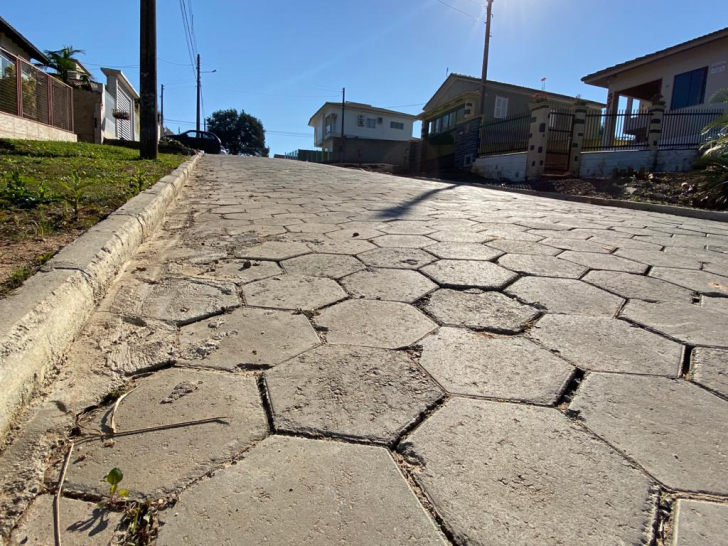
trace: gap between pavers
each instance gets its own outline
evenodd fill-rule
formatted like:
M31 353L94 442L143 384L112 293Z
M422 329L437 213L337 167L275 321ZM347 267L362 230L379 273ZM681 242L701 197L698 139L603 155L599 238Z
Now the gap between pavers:
M167 209L189 178L200 156L194 156L147 190L134 197L107 218L65 247L36 274L14 293L0 301L0 383L3 387L0 391L0 439L5 437L17 411L31 399L38 386L43 382L46 371L61 359L66 349L81 330L120 272L142 242L152 234L161 222Z

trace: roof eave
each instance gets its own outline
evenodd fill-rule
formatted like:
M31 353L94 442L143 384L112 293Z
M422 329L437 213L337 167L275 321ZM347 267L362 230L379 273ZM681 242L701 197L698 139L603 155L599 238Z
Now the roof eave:
M4 18L0 17L0 31L2 31L9 35L12 40L16 42L22 47L31 53L30 58L38 61L45 65L48 65L50 61L46 55L35 46L9 23Z

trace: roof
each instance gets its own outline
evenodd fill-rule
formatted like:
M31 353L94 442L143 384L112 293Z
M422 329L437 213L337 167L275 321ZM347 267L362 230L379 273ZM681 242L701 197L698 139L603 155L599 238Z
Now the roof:
M47 65L49 60L43 53L18 31L3 18L0 16L0 32L6 35L14 42L15 42L30 53L29 57Z
M550 97L571 101L577 97L542 90L493 80L488 80L488 85L494 85L498 87L506 88L530 94L544 94ZM445 81L435 93L425 106L423 110L427 110L430 105L441 90L450 82L455 79L467 80L479 84L482 79L458 73L451 73ZM592 106L605 107L604 104L593 101L585 101ZM479 88L476 92L480 92Z
M601 81L619 72L637 67L662 58L679 53L700 46L707 44L716 40L728 37L728 27L722 29L671 47L621 63L586 76L581 80L588 84L607 87L606 82Z
M102 67L101 71L108 77L116 76L121 82L125 84L133 94L133 99L139 99L140 97L137 91L121 70L109 68Z
M374 113L393 115L409 119L415 120L416 116L414 115L388 109L375 107L368 104L346 101L345 104L347 108L366 111ZM327 102L309 119L309 127L315 118L328 106L341 107L341 102Z

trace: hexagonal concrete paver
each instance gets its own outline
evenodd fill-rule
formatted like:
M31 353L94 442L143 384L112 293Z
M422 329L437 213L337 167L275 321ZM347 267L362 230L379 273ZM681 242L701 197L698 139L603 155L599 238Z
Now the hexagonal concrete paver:
M502 256L504 252L482 244L464 243L441 242L427 247L428 252L442 259L477 260L489 261Z
M247 304L252 306L294 310L298 309L311 310L326 306L346 298L347 294L343 290L334 280L322 278L293 275L286 274L246 285L242 290Z
M550 237L538 242L540 243L538 244L552 246L559 249L572 251L608 254L615 250L615 247L609 245L605 245L594 241L566 238L558 238ZM567 234L570 232L563 232Z
M298 242L290 242L268 241L255 246L236 248L234 252L237 258L278 261L304 255L312 252L305 244Z
M499 290L517 278L517 274L490 262L461 260L440 260L421 269L421 271L429 276L439 284L445 287L468 288L479 288L489 290Z
M693 297L692 293L688 290L652 277L612 271L592 271L583 277L583 281L599 287L629 299L637 299L650 302L677 301L687 303L692 303Z
M542 245L536 242L519 240L501 239L490 241L487 245L510 254L529 254L555 256L563 251L561 249L546 245Z
M694 259L656 250L645 250L641 249L619 248L614 255L653 266L657 266L690 269L700 269L701 264L699 260Z
M559 278L580 278L588 269L578 264L550 256L542 255L518 254L508 254L498 259L497 263L502 266L510 270L530 275Z
M644 377L607 374L591 374L584 380L570 409L579 413L580 420L591 430L635 461L668 487L675 489L724 495L728 494L728 460L725 454L728 447L728 429L725 425L725 419L728 414L728 402L686 381L657 377Z
M508 400L519 400L539 404L552 404L556 402L573 373L573 367L547 350L524 338L498 337L458 328L441 328L438 332L427 338L421 343L423 350L420 363L437 381L451 393Z
M119 314L146 317L173 322L178 325L183 325L215 315L240 305L236 287L233 283L189 278L169 278L153 283L134 281L122 285L112 301L111 310Z
M582 252L566 251L559 255L560 260L561 259L576 263L595 270L602 270L617 271L638 274L642 274L646 272L649 267L644 264L613 255L590 252Z
M515 297L520 300L553 313L576 315L605 316L613 317L624 303L623 299L578 280L545 278L546 277L527 277L519 280L506 289L506 293Z
M443 242L462 243L483 243L495 239L495 237L485 233L467 230L441 230L429 235L429 237L437 241Z
M350 240L367 240L384 235L383 232L369 228L347 228L328 233L325 236L331 239L339 241Z
M709 297L703 296L701 299L701 306L712 311L720 312L728 314L728 298Z
M355 297L412 303L418 300L430 292L438 288L437 285L421 274L415 271L395 269L372 269L366 271L362 271L341 279L342 286Z
M298 275L317 277L326 277L338 279L364 269L365 267L361 262L352 256L333 254L312 254L280 262L282 266L288 273Z
M487 544L497 546L548 544L611 546L618 544L641 544L651 539L657 493L648 477L632 466L615 451L573 424L557 410L532 406L454 398L422 424L399 449L416 468L415 479L423 488L457 544Z
M443 392L431 378L404 353L369 347L325 346L308 352L265 374L265 379L269 394L275 429L294 433L335 435L339 437L352 438L379 443L390 444L424 412L444 396Z
M676 343L623 321L609 318L561 315L547 315L537 323L531 334L536 340L582 369L622 373L662 375L676 378L681 371L682 347Z
M471 290L465 292L446 289L441 289L432 294L424 308L441 323L452 326L463 326L475 329L487 330L499 333L511 334L519 332L526 328L527 324L538 316L539 311L532 307L520 303L500 293Z
M418 269L423 266L435 261L435 257L421 249L382 248L359 254L358 258L366 264L373 267L411 269Z
M338 241L322 240L319 241L307 243L308 247L315 252L321 253L334 254L356 255L367 251L376 249L377 247L368 241L362 240Z
M282 273L281 269L275 262L267 261L254 261L239 259L232 260L222 260L203 265L187 265L169 264L170 273L185 276L199 277L244 284L277 275Z
M725 277L704 271L696 271L681 269L654 267L650 273L651 277L658 278L689 289L705 295L724 297L728 297L728 277Z
M419 235L386 235L377 238L374 242L377 245L384 248L422 248L433 244L437 241L427 237Z
M630 301L621 312L620 316L644 326L655 330L686 343L722 347L728 347L728 314L700 306L678 303L649 303L638 301Z
M182 363L229 370L271 367L297 355L319 344L319 339L305 315L267 309L241 308L227 314L183 327L180 332L180 350L179 361Z
M169 369L139 381L137 388L126 397L116 411L117 430L121 432L217 417L228 417L228 422L216 422L126 436L117 437L110 447L101 439L77 445L69 469L65 488L70 492L91 493L104 496L108 494L108 486L103 479L110 469L117 467L124 471L124 486L135 497L159 497L177 490L263 439L269 433L255 378L210 371ZM102 429L102 422L108 423L108 412L100 412L96 427ZM58 475L55 469L47 474L54 483Z
M396 221L386 223L380 229L383 233L398 235L427 235L438 230L427 226L427 223L422 221L417 221L395 220Z
M725 396L728 397L728 350L724 349L718 349L702 348L700 347L693 350L691 357L692 363L690 377L691 380Z
M420 504L385 448L289 437L271 437L250 451L237 465L226 468L184 492L173 509L160 514L162 523L157 544L161 546L177 546L181 544L230 544L239 542L242 536L246 544L299 545L345 544L355 546L371 546L403 544L441 546L448 544Z
M341 229L338 225L327 223L308 222L304 223L293 224L285 227L291 232L296 233L318 233L325 234L331 232L337 231Z
M356 345L394 349L407 347L438 327L433 322L415 308L402 303L366 300L350 300L323 310L314 320L320 326L326 328L326 340L333 344Z
M728 505L698 500L678 499L674 512L673 539L672 546L728 546L728 536L725 523L728 519Z

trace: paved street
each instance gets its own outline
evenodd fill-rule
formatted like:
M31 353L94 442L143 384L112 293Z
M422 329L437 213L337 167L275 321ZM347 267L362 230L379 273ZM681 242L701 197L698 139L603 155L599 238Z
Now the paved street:
M216 417L223 420L77 445L64 488L74 498L95 499L109 493L103 478L112 467L120 467L133 498L176 500L161 511L158 544L385 545L413 544L721 546L728 540L728 224L523 196L474 187L407 179L284 160L204 157L160 231L144 245L71 351L71 363L97 366L95 376L122 378L134 388L114 413L119 432ZM13 539L42 536L50 498L41 495ZM108 427L113 403L84 416L88 431ZM63 516L68 523L94 511L93 503L66 500ZM58 457L46 474L49 485L57 480L61 461Z

